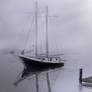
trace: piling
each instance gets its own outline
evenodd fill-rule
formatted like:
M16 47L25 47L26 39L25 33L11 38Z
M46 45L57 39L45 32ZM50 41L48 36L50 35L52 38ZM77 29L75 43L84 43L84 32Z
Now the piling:
M83 69L81 67L79 70L79 82L81 85L82 81Z

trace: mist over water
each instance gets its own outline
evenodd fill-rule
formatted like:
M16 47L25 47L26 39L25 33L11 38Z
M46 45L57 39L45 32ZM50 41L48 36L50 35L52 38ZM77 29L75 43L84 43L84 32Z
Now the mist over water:
M74 92L91 92L92 88L88 88L84 87L80 88L79 85L78 81L79 73L79 69L81 66L84 70L83 73L83 77L91 76L92 74L91 68L92 62L92 40L91 42L92 36L92 17L91 19L92 13L92 1L90 0L53 0L38 0L39 6L39 12L42 12L42 16L45 16L45 9L46 5L48 5L49 11L49 15L52 16L58 16L49 18L49 47L50 53L53 53L60 52L64 53L65 65L62 69L58 71L53 73L49 71L50 76L51 86L52 92L65 92L69 91ZM34 2L36 1L28 0L1 0L0 3L0 50L20 50L24 48L25 43L27 36L28 31L30 30L30 35L26 48L28 50L33 49L34 45L35 32L35 28L33 20L34 8ZM0 92L8 92L6 91L13 92L36 92L35 83L35 78L33 75L32 79L29 77L20 83L18 87L16 87L12 84L17 80L17 76L23 71L24 67L24 66L21 60L17 57L12 55L6 54L0 54ZM44 53L45 45L45 21L44 17L38 19L39 27L38 26L39 33L38 42L39 51L43 51ZM48 88L46 82L46 72L39 74L40 88L40 92L44 92L42 91L48 92Z
M64 57L66 59L65 64L65 66L60 68L61 69L51 69L47 71L40 72L38 73L39 85L39 91L42 92L45 90L45 92L49 92L48 89L46 76L47 72L49 73L50 83L52 92L61 92L61 91L65 92L69 90L72 92L91 92L92 90L92 88L90 87L83 87L79 85L79 68L82 67L83 69L83 77L87 77L92 75L92 73L91 69L92 69L91 65L92 63L91 52L83 51L80 52L80 53L76 51L66 51ZM7 90L11 92L28 92L32 91L33 92L37 92L36 89L36 78L34 73L32 76L31 72L29 72L29 76L28 74L25 79L19 82L17 86L13 84L19 80L22 73L24 69L24 66L23 61L20 60L17 56L9 55L4 55L0 54L0 91L3 92L7 92Z

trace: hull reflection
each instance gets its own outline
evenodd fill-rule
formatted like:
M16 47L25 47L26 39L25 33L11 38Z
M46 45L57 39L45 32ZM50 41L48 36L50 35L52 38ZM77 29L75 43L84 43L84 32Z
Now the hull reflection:
M38 78L40 73L44 72L45 74L46 72L46 78L47 82L48 92L51 92L51 87L50 83L49 72L53 72L61 70L61 68L54 66L56 67L46 67L42 68L38 67L34 67L33 65L30 66L28 62L25 62L23 61L24 68L22 72L21 73L20 78L19 76L18 81L17 79L14 83L15 86L19 86L17 85L22 82L24 80L30 77L30 78L34 76L35 76L36 83L35 87L36 86L37 91L35 92L39 92L39 78ZM50 71L51 70L53 71Z

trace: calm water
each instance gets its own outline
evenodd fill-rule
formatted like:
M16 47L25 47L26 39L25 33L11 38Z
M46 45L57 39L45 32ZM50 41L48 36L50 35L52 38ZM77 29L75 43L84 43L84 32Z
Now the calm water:
M0 55L0 92L37 92L37 83L36 78L38 78L38 92L50 92L48 89L47 74L48 74L50 82L51 92L69 92L92 92L92 88L90 87L81 87L78 82L79 72L79 68L82 67L83 67L84 71L83 77L84 75L84 77L92 75L92 67L91 69L92 64L92 60L91 55L92 53L88 51L89 52L84 51L78 52L73 52L65 54L64 58L66 58L65 65L64 67L52 70L48 70L39 72L33 72L30 70L26 71L28 72L26 73L25 74L26 70L24 72L24 65L21 60L17 57L12 55Z

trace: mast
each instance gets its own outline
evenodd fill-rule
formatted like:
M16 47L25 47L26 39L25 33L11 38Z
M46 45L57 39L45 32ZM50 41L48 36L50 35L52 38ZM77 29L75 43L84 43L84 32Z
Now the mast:
M48 52L49 54L48 49L48 6L46 6L46 57L48 57Z
M36 38L35 41L35 56L37 56L38 52L37 46L38 48L37 44L38 34L38 2L36 0L35 5L35 33L36 31L35 38Z
M35 30L36 34L35 37L36 35L35 39L36 37L35 42L35 56L39 55L38 54L38 48L37 43L38 45L37 41L38 43L37 39L38 41L38 2L36 0L35 5ZM46 57L48 57L48 5L46 8Z

